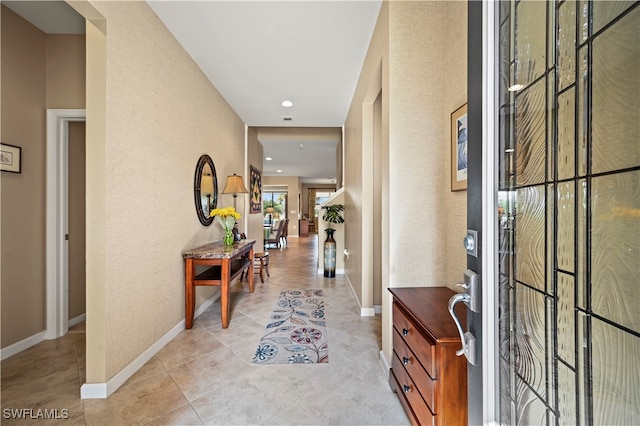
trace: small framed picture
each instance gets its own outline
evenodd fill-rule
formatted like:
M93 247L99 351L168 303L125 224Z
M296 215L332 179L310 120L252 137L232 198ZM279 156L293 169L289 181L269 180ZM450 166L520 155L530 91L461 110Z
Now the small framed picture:
M21 173L21 148L16 146L0 143L0 170L3 171L15 173Z
M467 190L467 148L468 144L467 135L467 104L462 105L451 114L451 191Z

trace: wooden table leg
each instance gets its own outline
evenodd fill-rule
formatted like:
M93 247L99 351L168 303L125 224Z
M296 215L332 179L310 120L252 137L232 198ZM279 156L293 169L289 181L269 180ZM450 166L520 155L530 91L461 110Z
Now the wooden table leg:
M221 267L221 310L222 328L224 329L228 328L229 323L230 311L229 294L230 282L230 259L223 259Z
M186 329L192 329L194 320L195 300L195 288L194 284L195 266L192 258L187 258L185 261L185 323Z
M254 251L253 246L252 246L249 252L249 265L248 269L249 281L249 288L251 293L255 292L254 291Z
M261 281L261 283L264 283L264 256L260 258L260 266L259 273Z

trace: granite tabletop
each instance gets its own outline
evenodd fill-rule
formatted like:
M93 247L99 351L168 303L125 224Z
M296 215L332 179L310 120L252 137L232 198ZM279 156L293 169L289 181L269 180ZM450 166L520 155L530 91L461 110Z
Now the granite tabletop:
M239 253L248 246L254 245L256 241L254 238L249 240L243 240L234 242L233 246L229 247L224 246L223 241L218 241L206 244L202 246L187 250L182 253L183 258L208 259L225 258L231 258Z

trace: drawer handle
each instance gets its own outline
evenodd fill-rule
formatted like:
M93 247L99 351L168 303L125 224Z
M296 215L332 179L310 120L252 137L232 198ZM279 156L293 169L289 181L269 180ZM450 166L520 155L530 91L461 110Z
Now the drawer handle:
M410 386L409 386L405 384L404 383L403 388L404 393L407 393L411 391L411 390Z
M405 337L409 335L409 329L403 328L402 331L403 336L405 336Z
M404 365L408 365L411 361L410 362L410 358L406 357L404 357L403 356L402 361Z

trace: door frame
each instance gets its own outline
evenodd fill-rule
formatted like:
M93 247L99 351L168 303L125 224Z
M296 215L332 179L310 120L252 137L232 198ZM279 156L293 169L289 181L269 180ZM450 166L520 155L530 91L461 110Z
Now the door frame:
M498 261L497 257L498 239L497 189L498 183L497 139L499 134L497 109L498 101L498 56L499 52L498 41L498 18L499 6L497 1L483 0L482 24L483 32L482 36L483 42L482 67L483 71L482 106L483 133L482 138L482 186L485 190L482 199L482 254L482 270L485 276L482 294L482 304L483 340L482 344L483 408L483 424L499 424L499 373L498 345L499 341L498 326Z
M71 121L86 121L86 109L47 109L46 175L46 241L45 245L46 255L46 326L45 339L54 339L65 335L68 330L68 241L64 239L68 231L68 126Z

